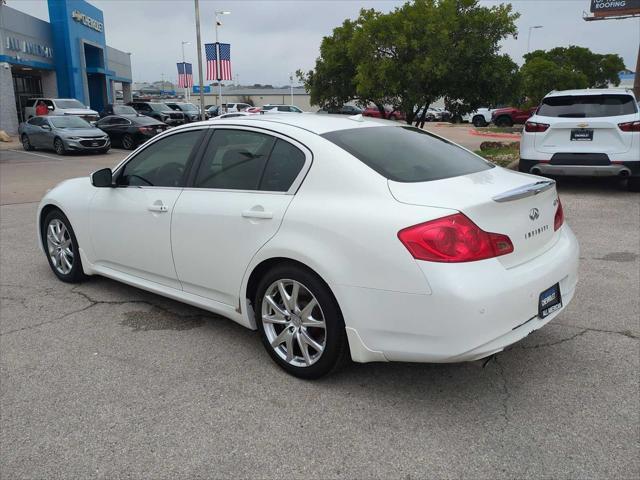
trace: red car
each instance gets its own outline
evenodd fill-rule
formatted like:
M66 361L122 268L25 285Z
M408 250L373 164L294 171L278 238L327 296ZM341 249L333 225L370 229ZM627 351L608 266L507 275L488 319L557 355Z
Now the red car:
M497 109L492 112L492 122L499 127L509 127L515 124L524 124L536 111L538 106L527 109L520 109L513 107L508 107Z
M404 120L405 116L402 112L398 111L393 111L389 108L385 108L385 119L400 120ZM377 107L367 107L362 113L363 116L367 116L377 118L382 118L382 115Z

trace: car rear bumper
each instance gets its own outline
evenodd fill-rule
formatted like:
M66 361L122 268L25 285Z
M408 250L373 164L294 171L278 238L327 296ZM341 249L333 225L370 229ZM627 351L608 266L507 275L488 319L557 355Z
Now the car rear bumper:
M564 176L636 176L640 175L640 161L609 162L608 164L602 165L576 164L555 164L548 160L534 160L520 159L519 164L519 171L527 173Z
M382 361L399 361L444 363L476 360L500 351L551 321L567 306L574 296L577 280L579 247L575 237L568 226L564 225L560 231L556 243L543 254L523 264L507 269L496 259L457 264L418 262L429 283L432 295L419 295L347 286L336 286L336 294L344 315L353 360L359 362ZM539 294L559 282L563 308L542 319L538 315Z

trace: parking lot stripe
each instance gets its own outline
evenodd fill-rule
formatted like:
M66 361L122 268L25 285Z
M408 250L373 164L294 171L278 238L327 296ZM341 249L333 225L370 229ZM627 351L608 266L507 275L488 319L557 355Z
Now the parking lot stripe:
M11 152L23 154L36 156L40 157L47 158L58 161L62 160L62 158L52 156L48 155L30 152L11 149L6 150Z

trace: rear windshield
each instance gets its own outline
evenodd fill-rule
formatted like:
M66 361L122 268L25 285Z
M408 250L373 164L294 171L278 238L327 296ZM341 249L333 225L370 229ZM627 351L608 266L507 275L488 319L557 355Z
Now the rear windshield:
M547 97L543 100L537 114L541 116L571 118L581 118L604 117L616 116L633 114L637 111L633 96L622 94L604 94L602 95L562 96Z
M58 108L67 109L74 109L72 108L81 109L87 109L85 108L87 107L77 100L73 99L67 100L63 100L57 99L56 98L55 103Z
M445 140L413 127L388 127L372 127L341 130L327 133L322 136L345 150L388 179L400 182L422 182L443 179L474 173L492 168L492 164L473 154Z

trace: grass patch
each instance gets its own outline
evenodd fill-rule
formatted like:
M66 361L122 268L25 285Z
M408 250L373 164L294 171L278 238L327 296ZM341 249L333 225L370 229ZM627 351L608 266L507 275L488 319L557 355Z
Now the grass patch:
M517 126L507 127L498 127L494 126L484 127L480 127L476 128L477 132L498 133L510 133L508 134L517 133L521 133L523 129L522 124Z
M503 167L507 167L511 164L519 160L519 142L504 143L498 142L484 142L481 146L481 150L476 150L475 153L490 161L495 164Z

